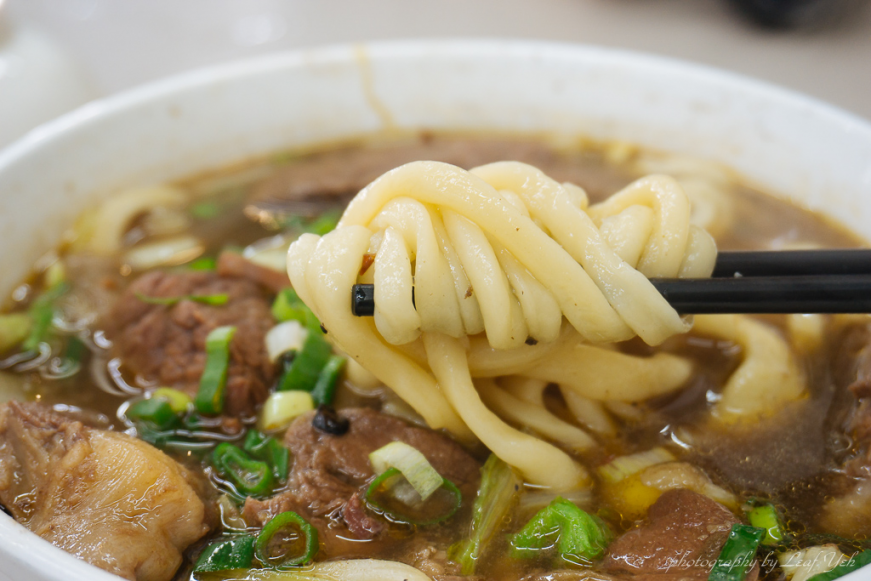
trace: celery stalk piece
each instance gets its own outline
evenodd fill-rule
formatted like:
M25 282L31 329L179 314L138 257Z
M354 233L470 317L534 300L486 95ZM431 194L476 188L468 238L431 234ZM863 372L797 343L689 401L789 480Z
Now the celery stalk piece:
M492 454L482 468L481 482L473 508L470 536L454 544L449 550L449 557L461 565L461 574L466 575L474 574L477 563L482 556L488 545L504 526L511 510L519 498L522 481L507 464Z

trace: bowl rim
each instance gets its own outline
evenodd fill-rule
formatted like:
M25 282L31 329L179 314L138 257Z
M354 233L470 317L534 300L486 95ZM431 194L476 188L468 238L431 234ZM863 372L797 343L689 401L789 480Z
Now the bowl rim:
M850 126L871 132L871 120L818 98L771 82L728 70L667 56L620 48L613 48L590 44L534 40L461 38L457 39L401 39L357 43L327 44L282 51L195 68L141 84L91 101L46 123L40 124L0 150L0 173L7 166L61 133L71 131L97 117L107 116L160 97L221 81L236 79L255 73L301 65L347 60L354 50L363 48L371 59L397 54L403 55L414 51L432 53L470 52L480 54L532 53L570 54L615 62L630 62L666 73L686 74L717 84L727 84L739 90L768 95L776 99L816 110L843 126Z
M481 57L489 55L514 56L541 54L571 58L580 62L596 60L599 64L622 63L673 75L689 77L714 85L815 111L829 122L849 131L867 134L871 143L871 120L819 99L773 83L723 69L670 57L632 50L577 43L498 38L492 39L469 38L402 39L355 43L317 45L272 53L196 68L142 84L89 102L51 121L35 127L0 151L0 173L57 139L101 119L133 110L154 100L222 82L238 81L248 76L297 67L334 62L348 62L356 50L364 49L371 60L414 54L436 56L462 53ZM45 541L5 514L0 513L0 562L15 564L52 579L76 581L116 581L120 578L83 561ZM849 578L859 579L856 571Z

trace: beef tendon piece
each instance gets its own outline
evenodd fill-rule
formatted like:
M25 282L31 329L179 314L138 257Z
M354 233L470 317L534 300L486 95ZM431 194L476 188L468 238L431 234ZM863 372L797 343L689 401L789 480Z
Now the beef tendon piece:
M461 490L465 504L470 505L476 493L480 465L461 446L442 433L411 425L400 419L368 409L346 407L337 414L350 422L348 431L341 435L332 435L319 430L312 425L315 411L297 419L286 432L285 444L290 450L294 460L286 491L266 500L247 499L243 514L250 525L260 526L279 513L290 510L297 512L317 528L327 557L365 556L397 540L396 535L388 535L384 523L371 515L364 506L361 497L374 475L369 459L370 453L393 441L402 441L418 449L441 475L451 481ZM366 539L368 543L344 539Z
M94 429L55 413L40 405L11 402L0 407L0 501L17 521L56 546L100 568L130 580L145 581L169 581L182 562L182 552L208 532L205 506L188 481L189 476L183 468L159 450L126 434Z
M262 286L245 278L225 277L212 272L186 272L172 273L153 271L135 280L117 302L104 323L107 336L113 341L113 355L120 357L127 369L149 380L196 395L206 359L205 341L208 333L219 326L234 325L237 329L230 346L230 358L224 400L224 413L231 416L250 416L266 398L275 373L265 348L265 335L274 324L270 309L270 296ZM173 305L150 304L139 297L180 297L225 294L230 298L225 305L211 305L189 300L182 300Z
M648 578L652 581L686 580L701 581L707 579L711 569L728 537L731 527L739 522L730 511L718 503L700 494L684 489L666 491L648 510L647 521L641 526L625 533L612 543L603 565L604 571L618 576L631 575L636 580ZM758 575L758 567L754 566L748 575L748 581L754 581Z

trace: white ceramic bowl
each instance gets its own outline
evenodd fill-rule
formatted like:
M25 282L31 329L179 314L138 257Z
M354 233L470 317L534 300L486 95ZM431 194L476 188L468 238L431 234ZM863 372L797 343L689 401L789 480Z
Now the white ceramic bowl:
M123 187L171 179L284 148L390 128L542 130L626 140L646 146L718 160L766 188L828 213L871 239L871 126L868 122L811 99L758 82L698 66L632 53L581 46L522 42L428 41L384 43L299 51L189 73L93 103L36 130L0 154L0 296L6 296L40 255L58 243L62 232L82 209ZM108 581L117 579L51 546L0 513L0 578L4 581ZM851 577L871 579L871 573L858 572Z

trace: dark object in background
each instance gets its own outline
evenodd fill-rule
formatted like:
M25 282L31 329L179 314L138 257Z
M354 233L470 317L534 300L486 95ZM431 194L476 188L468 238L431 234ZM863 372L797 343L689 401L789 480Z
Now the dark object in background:
M778 29L784 29L809 26L813 27L824 26L842 18L852 8L856 8L863 2L851 0L730 0L731 4L737 8L741 13L757 24L767 28Z

